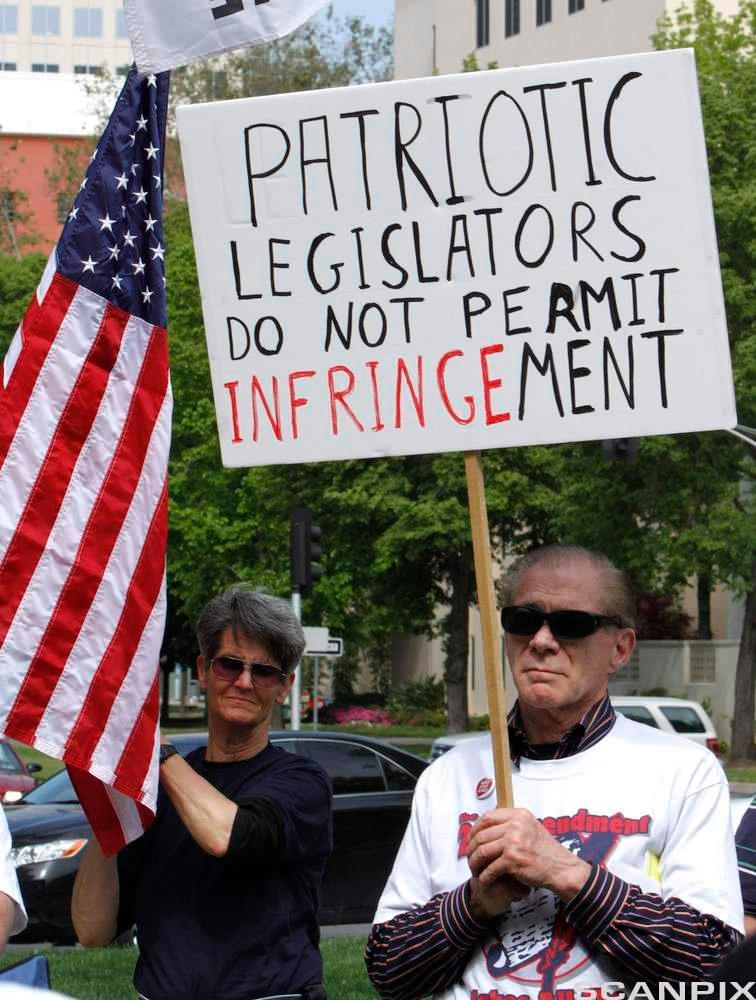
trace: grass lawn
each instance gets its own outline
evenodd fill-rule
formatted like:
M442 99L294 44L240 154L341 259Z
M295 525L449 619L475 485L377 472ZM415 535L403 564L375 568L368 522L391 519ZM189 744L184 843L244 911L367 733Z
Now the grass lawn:
M136 959L136 949L131 947L114 949L48 949L37 952L47 956L50 964L52 988L79 1000L134 1000L135 995L131 979ZM342 938L329 938L320 943L324 961L326 993L331 1000L375 1000L377 995L368 982L362 957L365 943L364 939ZM4 967L28 956L15 952L0 959L0 967Z
M752 766L724 767L729 780L735 782L756 783L756 765Z

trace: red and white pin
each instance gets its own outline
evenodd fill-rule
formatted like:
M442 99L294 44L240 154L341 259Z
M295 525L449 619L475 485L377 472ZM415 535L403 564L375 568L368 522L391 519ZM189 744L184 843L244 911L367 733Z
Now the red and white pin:
M494 790L495 784L493 779L489 777L485 777L480 779L476 787L475 793L478 799L484 799L490 796Z

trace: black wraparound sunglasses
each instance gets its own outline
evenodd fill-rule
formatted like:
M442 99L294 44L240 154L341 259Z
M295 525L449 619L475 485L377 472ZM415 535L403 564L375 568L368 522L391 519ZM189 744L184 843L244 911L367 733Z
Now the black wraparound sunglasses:
M287 678L287 674L278 668L266 663L251 661L246 661L230 656L217 656L211 662L211 667L218 678L228 683L235 682L240 676L243 671L248 670L253 684L257 686L270 688L285 682Z
M626 627L619 617L601 615L585 611L568 609L549 612L530 606L508 606L501 610L501 620L504 630L512 635L523 636L531 636L537 633L545 621L556 639L580 639L592 635L600 628L606 626Z

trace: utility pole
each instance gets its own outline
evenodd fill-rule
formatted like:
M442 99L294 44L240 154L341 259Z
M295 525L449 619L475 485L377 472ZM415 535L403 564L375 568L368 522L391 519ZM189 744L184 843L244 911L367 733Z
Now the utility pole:
M292 510L290 524L290 561L292 596L291 600L293 611L301 623L301 597L310 593L314 582L322 575L322 569L318 561L321 557L322 551L320 543L322 534L319 526L313 523L311 510L306 507L297 507ZM291 690L291 728L298 731L301 727L301 663L296 668L294 683Z

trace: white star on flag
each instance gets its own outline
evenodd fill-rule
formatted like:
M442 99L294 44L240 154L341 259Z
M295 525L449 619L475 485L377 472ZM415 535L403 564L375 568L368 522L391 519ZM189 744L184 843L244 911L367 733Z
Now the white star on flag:
M83 265L83 273L89 271L94 274L95 270L95 266L96 262L92 258L90 254L86 260L81 260L81 264Z
M107 211L105 217L97 220L100 222L100 231L104 231L106 228L112 235L112 226L116 220L110 218Z
M115 179L117 182L117 190L122 189L126 190L128 183L128 179L124 171L120 176L116 176Z

